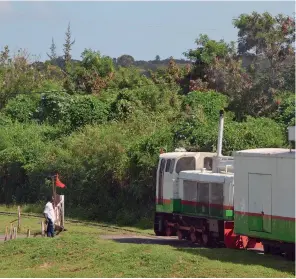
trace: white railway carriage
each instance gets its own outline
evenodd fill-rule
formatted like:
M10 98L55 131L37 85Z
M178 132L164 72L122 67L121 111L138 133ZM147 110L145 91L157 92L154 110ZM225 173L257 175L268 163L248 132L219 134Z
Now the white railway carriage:
M295 154L295 150L275 148L267 148L265 149L258 149L239 151L235 153L235 180L234 208L235 212L235 233L255 238L263 243L266 252L275 247L289 254L295 252Z

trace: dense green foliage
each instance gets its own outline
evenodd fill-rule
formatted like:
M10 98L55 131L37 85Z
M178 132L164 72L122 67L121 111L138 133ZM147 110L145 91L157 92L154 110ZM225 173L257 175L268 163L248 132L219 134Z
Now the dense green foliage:
M225 131L223 142L223 152L226 156L236 150L263 147L287 147L286 128L295 124L295 94L292 90L295 86L295 77L292 73L293 54L287 51L291 34L281 34L277 21L264 14L257 25L250 24L255 14L242 16L233 23L239 30L239 52L235 50L234 44L212 40L203 34L196 40L197 49L188 51L187 55L195 63L181 68L171 58L166 68L160 68L146 76L140 72L132 56L123 55L117 61L87 48L81 55L82 61L71 61L71 46L75 43L71 39L70 25L67 30L64 58L58 57L52 40L50 61L34 63L21 51L12 59L7 46L0 54L0 99L1 103L0 122L0 202L11 203L33 203L44 199L51 191L50 176L58 172L67 189L57 189L66 195L67 204L73 211L84 212L86 217L131 224L143 216L149 218L154 208L155 186L155 174L160 150L171 151L178 147L184 147L188 150L216 151L219 110L226 109ZM245 66L239 53L248 51L260 44L260 59L255 56L249 65ZM262 71L262 54L271 64ZM275 30L275 37L261 35L267 26L269 36ZM285 50L274 50L280 44L285 44ZM287 22L282 16L279 22ZM288 21L289 27L296 26Z

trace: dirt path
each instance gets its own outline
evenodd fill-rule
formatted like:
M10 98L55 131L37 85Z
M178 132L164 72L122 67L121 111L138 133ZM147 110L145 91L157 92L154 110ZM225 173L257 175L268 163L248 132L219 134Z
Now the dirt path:
M120 234L118 235L100 235L101 240L102 239L111 240L115 241L119 243L143 244L151 244L164 245L168 245L176 247L200 247L196 244L193 244L188 241L185 240L181 241L176 237L154 236L146 236L134 234Z

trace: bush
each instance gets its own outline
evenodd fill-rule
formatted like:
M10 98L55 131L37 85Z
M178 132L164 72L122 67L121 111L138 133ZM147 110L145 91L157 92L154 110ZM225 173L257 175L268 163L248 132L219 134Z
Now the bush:
M11 119L16 120L20 122L26 122L31 121L34 117L40 101L40 96L41 95L32 93L33 94L27 95L21 94L16 96L15 98L9 100L6 106L3 111L6 115L8 115Z
M279 105L279 107L274 117L274 118L278 123L283 124L286 128L290 126L294 126L295 124L295 93L287 92L283 94L282 95L282 101Z
M223 148L226 154L230 154L234 151L247 149L260 148L277 148L285 146L285 137L283 131L283 127L275 122L276 121L266 118L256 118L248 117L246 122L238 123L240 122L229 121L229 123L225 123L225 129L223 143Z
M118 71L116 71L114 76L108 87L108 88L113 89L121 90L122 89L129 89L144 88L142 87L153 85L153 82L144 75L140 73L138 69L133 67L126 68L120 67Z
M266 118L256 118L248 117L246 122L238 122L232 121L226 114L223 139L223 151L224 155L231 155L233 150L234 151L246 149L275 147L283 147L285 144L285 139L282 126L278 124L273 120ZM189 150L209 152L216 152L218 133L218 123L208 121L203 123L198 121L194 118L185 121L181 121L175 129L175 142Z
M227 96L223 95L223 94L212 91L204 92L193 91L188 94L183 100L182 105L182 111L190 115L195 115L201 122L205 120L208 121L218 121L219 117L219 110L226 108L228 104L228 100Z
M59 124L63 125L66 129L73 130L88 124L101 123L106 122L109 112L108 106L101 102L98 98L94 96L74 95L70 95L66 93L47 93L43 95L43 97L39 109L40 120L43 122L47 122L52 125Z
M0 181L0 196L1 202L9 203L14 201L19 202L35 202L40 198L45 198L51 188L46 188L45 181L47 174L46 172L47 166L42 164L43 159L47 158L48 161L53 159L51 154L54 147L54 142L49 141L47 138L47 134L51 128L46 126L41 126L34 124L21 124L16 122L16 123L10 125L2 126L0 130ZM36 174L35 169L43 170Z
M82 96L76 95L73 99L72 105L69 107L68 112L70 118L71 128L74 129L84 126L88 124L97 124L106 123L109 112L109 107L102 102L97 98L93 96Z
M110 119L125 120L135 114L139 115L139 113L144 112L148 115L152 113L162 113L168 118L174 115L178 112L180 105L180 98L176 92L168 90L167 88L163 87L162 88L154 85L154 86L139 88L131 90L126 89L120 90L118 94L114 100L111 105L111 112Z

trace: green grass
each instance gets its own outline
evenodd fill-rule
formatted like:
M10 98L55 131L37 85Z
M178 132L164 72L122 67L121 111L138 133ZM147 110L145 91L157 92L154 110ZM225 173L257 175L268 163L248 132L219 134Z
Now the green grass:
M41 220L44 220L42 212L44 204L42 208L38 203L36 206L29 204L31 205L25 205L21 206L21 213L23 214L21 217L21 229L20 233L26 233L29 228L32 233L41 231ZM105 226L112 227L113 224L103 223L94 222L81 220L81 218L76 218L80 221L80 225L76 226L75 224L65 221L65 228L67 229L70 227L74 226L76 230L80 230L83 228L83 224L97 227L102 225ZM136 227L122 226L118 226L124 230L131 230L135 232L149 234L153 234L154 236L154 232L150 225L149 229L145 221L145 224L138 223ZM0 234L5 232L5 226L10 226L10 222L15 221L14 224L16 227L17 223L17 215L4 215L0 217L1 222L0 229ZM17 206L13 205L7 206L0 205L0 212L4 212L13 213L17 214ZM27 214L40 215L40 218L36 217L29 217ZM75 219L64 216L68 221L72 221Z
M53 239L42 237L18 239L0 243L0 277L133 277L254 277L294 277L294 263L286 261L282 258L255 254L249 251L238 251L226 249L184 248L177 248L169 245L120 243L115 241L100 239L101 234L122 234L127 232L121 231L110 231L106 228L67 223L66 226L68 231ZM22 218L22 226L38 231L40 226L38 218ZM0 229L13 220L16 216L0 216Z

